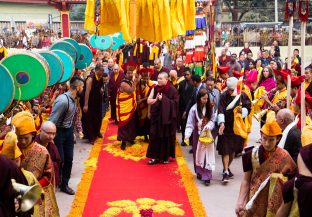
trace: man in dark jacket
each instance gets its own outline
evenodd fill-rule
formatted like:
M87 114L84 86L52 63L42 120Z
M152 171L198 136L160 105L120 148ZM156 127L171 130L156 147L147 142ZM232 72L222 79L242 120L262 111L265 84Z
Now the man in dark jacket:
M283 138L279 144L279 147L283 148L288 151L288 152L295 162L297 162L297 158L299 151L300 150L302 146L301 141L301 133L300 129L298 129L297 125L294 121L295 117L292 111L288 109L281 109L277 114L276 118L277 122L283 131L283 134L287 133L287 136L285 142L283 142Z
M179 103L179 117L180 121L179 122L181 127L182 135L182 141L181 145L183 146L187 145L184 142L185 131L186 123L187 120L186 117L182 118L182 116L186 109L186 107L189 101L193 94L194 88L193 84L192 86L191 74L190 70L187 66L184 70L184 76L185 80L181 81L179 84L178 90L180 98Z

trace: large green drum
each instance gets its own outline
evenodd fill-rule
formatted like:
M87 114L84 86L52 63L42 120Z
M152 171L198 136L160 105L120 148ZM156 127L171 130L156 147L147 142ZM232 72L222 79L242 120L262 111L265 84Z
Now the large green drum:
M13 78L9 71L8 70L4 65L0 64L0 83L1 81L0 88L0 96L1 94L0 101L0 113L4 112L10 105L12 103L15 91Z
M81 49L81 53L76 62L75 67L78 69L84 69L86 68L91 64L93 56L92 52L88 46L80 43L79 45Z
M75 63L76 59L77 61L78 53L75 47L70 43L66 41L60 41L55 43L50 47L51 52L52 51L55 50L61 50L65 52L72 58Z
M49 67L45 60L37 54L30 52L21 52L14 54L10 55L4 58L1 62L8 70L12 76L14 81L15 92L14 97L15 100L25 100L25 101L33 99L39 96L44 90L47 87L49 79ZM19 94L18 88L20 87L21 94Z
M64 38L63 41L65 41L69 43L73 46L74 46L77 52L77 59L75 61L78 59L81 53L81 49L78 42L71 38Z
M56 84L62 79L64 72L64 65L62 59L57 55L51 51L40 51L39 53L47 62L50 68L50 76L48 84L48 86L52 86Z
M59 56L62 61L64 65L64 73L59 83L62 83L67 81L71 79L74 74L75 66L74 62L70 55L69 55L65 52L61 50L53 50L54 53L58 56Z

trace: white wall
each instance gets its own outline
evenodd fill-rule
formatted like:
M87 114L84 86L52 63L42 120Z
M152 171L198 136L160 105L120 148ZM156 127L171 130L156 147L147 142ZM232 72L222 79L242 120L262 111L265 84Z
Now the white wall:
M39 4L34 4L12 3L6 3L0 2L0 21L10 21L12 16L14 20L15 21L34 21L42 23L47 23L48 21L48 14L52 14L53 20L54 21L60 21L60 14L58 10L53 7L49 5Z

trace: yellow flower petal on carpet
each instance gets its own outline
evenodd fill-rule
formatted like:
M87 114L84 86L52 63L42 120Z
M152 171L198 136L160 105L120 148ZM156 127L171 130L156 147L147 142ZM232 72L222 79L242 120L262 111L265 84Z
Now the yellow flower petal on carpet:
M141 217L141 214L137 213L135 213L135 215L134 213L132 217Z
M130 206L126 207L123 209L126 213L139 214L140 211L139 210L137 206L135 204L134 206Z
M112 208L108 208L100 217L109 217L118 216L122 211L122 209L117 207L110 207Z
M113 141L117 140L117 135L113 135L113 136L108 137L108 140L113 140Z
M91 158L90 158L86 161L84 163L86 167L96 167L97 165L97 158L93 157Z
M146 210L151 209L151 205L149 205L143 204L145 205L141 205L139 206L139 210Z
M136 206L136 203L134 201L128 200L117 200L119 201L115 201L109 202L107 204L108 206L117 207L123 207L121 208L132 206Z
M179 205L171 201L163 200L159 200L156 202L158 205L162 205L168 208L175 207Z
M156 203L156 200L155 200L151 198L139 198L135 201L139 204L144 205L152 205Z
M168 209L168 213L173 214L171 215L182 216L185 214L184 210L181 209L177 207L173 207Z
M131 145L132 146L127 146L126 150L121 150L120 148L121 142L119 141L114 141L116 142L106 144L103 150L105 150L112 154L116 157L121 157L127 160L129 159L137 162L138 161L145 159L146 159L146 154L148 146L148 144L142 140L145 138L137 137L136 141L135 139L135 144Z
M151 207L155 213L159 213L166 212L168 208L166 206L162 205L158 205L160 204L156 205L155 205Z

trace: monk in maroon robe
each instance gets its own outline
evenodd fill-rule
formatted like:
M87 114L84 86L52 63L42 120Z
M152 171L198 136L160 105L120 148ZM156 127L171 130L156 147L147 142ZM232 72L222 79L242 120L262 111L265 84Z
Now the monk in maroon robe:
M165 72L169 75L170 70L163 66L162 65L160 59L155 59L154 62L154 70L152 75L151 76L151 80L153 81L157 81L158 77L158 76L161 72Z
M38 134L35 141L39 144L45 147L48 151L51 157L51 159L53 163L55 175L55 183L57 187L60 183L59 170L61 166L62 161L58 150L55 144L54 143L54 139L56 135L56 127L54 123L49 121L46 121L42 123L40 131L40 132L39 136Z
M124 78L124 73L121 71L120 70L118 65L116 63L113 68L113 74L112 72L109 76L109 84L108 93L110 102L111 110L111 117L110 119L115 121L115 123L117 123L116 110L116 103L117 93L120 86L121 82Z
M103 74L104 70L102 65L98 64L95 68L95 74L88 76L86 80L86 84L84 87L84 95L81 99L81 105L83 105L82 122L83 131L85 138L89 139L89 143L93 144L96 138L102 138L100 131L102 120L102 98L103 94L101 89L103 88L104 83L103 78Z
M149 165L161 162L168 163L170 157L173 158L175 157L175 149L177 120L179 97L178 93L174 86L169 82L167 73L163 72L158 75L158 85L152 89L148 99L148 104L151 105L150 118L151 122L150 131L150 140L149 145L146 156L151 159L148 163Z
M184 77L184 64L182 58L177 58L176 63L176 67L174 68L177 72L178 78L182 77L183 75Z

